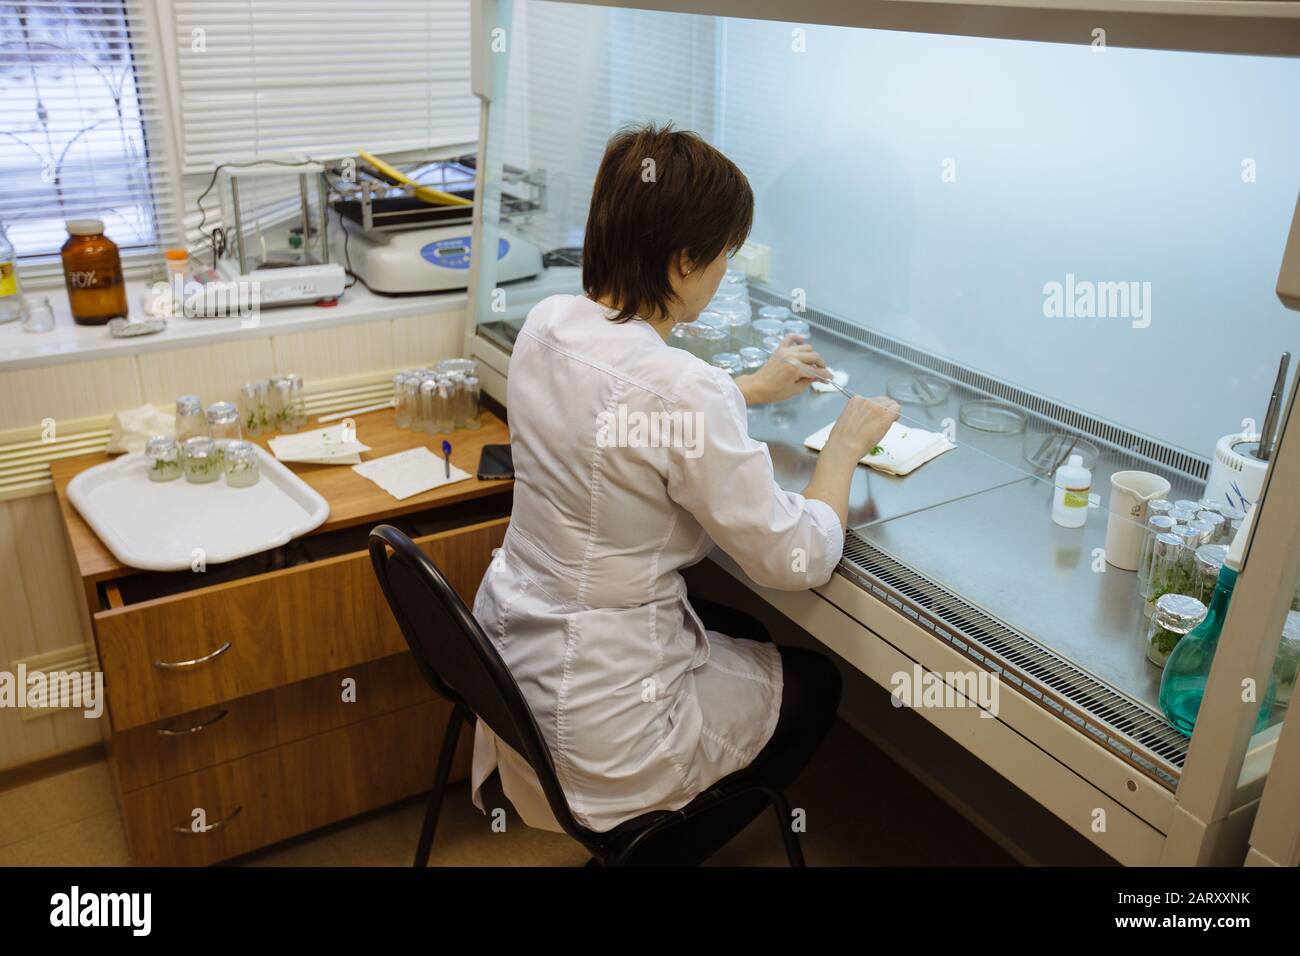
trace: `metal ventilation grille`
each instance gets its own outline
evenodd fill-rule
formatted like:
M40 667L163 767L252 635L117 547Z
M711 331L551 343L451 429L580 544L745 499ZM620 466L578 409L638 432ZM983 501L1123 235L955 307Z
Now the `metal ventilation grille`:
M887 336L815 309L807 309L799 316L847 340L867 347L941 376L991 397L1010 403L1067 428L1098 440L1130 457L1131 467L1152 463L1170 468L1198 481L1206 481L1209 471L1209 460L1098 418L913 347ZM790 300L751 283L750 298L763 304L790 305Z
M1187 750L1188 739L1169 726L1160 714L1111 688L1107 684L904 565L852 531L846 537L843 559L838 570L877 599L914 620L979 665L999 675L1004 682L1066 722L1110 748L1131 765L1170 790L1175 790Z

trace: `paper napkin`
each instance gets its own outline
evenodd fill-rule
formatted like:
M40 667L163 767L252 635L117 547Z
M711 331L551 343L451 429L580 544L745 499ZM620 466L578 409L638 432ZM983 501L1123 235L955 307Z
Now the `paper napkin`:
M404 451L352 466L354 471L373 482L395 498L401 500L443 485L468 479L470 475L451 465L449 478L444 460L422 445Z
M277 436L269 440L268 445L278 460L292 462L330 464L357 464L361 462L360 454L371 449L357 440L356 431L343 424L311 431Z
M880 452L864 456L859 462L879 471L900 476L908 474L919 466L956 446L941 433L911 427L894 422L880 443ZM834 423L831 423L806 438L803 444L818 451L824 447Z

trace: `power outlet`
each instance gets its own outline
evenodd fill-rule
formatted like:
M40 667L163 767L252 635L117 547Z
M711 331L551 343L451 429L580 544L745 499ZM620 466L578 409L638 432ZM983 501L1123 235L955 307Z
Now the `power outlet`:
M732 259L732 267L745 271L746 277L767 283L770 279L770 247L759 243L746 241Z

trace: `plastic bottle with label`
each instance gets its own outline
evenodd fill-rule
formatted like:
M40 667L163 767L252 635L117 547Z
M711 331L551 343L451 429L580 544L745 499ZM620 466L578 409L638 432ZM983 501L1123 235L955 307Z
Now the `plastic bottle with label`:
M1091 472L1082 465L1082 456L1078 454L1071 454L1067 463L1056 470L1052 510L1052 521L1062 527L1073 528L1082 527L1086 522L1089 506L1089 497L1091 486Z

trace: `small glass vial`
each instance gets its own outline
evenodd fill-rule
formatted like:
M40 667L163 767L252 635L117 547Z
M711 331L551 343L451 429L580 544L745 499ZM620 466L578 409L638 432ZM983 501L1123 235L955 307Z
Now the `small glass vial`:
M255 436L272 431L271 415L268 400L268 390L266 382L252 382L242 385L240 394L239 405L241 427L244 434Z
M751 373L765 365L769 358L769 353L763 349L752 346L747 346L739 350L739 354L743 373Z
M407 373L403 372L394 376L393 383L394 389L393 398L395 413L395 424L397 428L402 429L410 428L411 422L411 411L405 388Z
M464 427L471 430L481 428L481 393L479 379L475 376L467 376L463 384L466 415Z
M183 445L188 438L195 437L209 437L209 431L207 421L200 398L193 395L184 395L176 398L176 418L175 423L176 437L179 444Z
M783 322L783 335L787 335L794 334L800 336L802 342L807 343L811 341L811 331L809 323L801 319L793 318Z
M720 352L711 357L710 364L725 371L734 378L741 373L742 369L741 359L739 354L730 352Z
M197 436L186 440L182 447L182 466L186 480L195 484L209 483L217 480L221 473L221 463L217 446L212 438Z
M260 464L257 447L249 441L237 440L228 443L224 449L223 466L227 486L238 488L250 487L258 482L260 475Z
M1153 553L1151 557L1149 595L1144 605L1144 613L1148 618L1153 614L1155 602L1166 593L1178 593L1186 586L1182 583L1183 575L1180 567L1183 549L1182 539L1175 533L1162 533L1157 535L1153 544Z
M240 417L235 405L229 402L216 402L208 407L206 414L210 438L215 442L219 454L228 442L241 439Z
M1166 514L1156 514L1148 518L1146 529L1142 542L1137 573L1139 594L1146 600L1151 599L1151 566L1156 538L1161 534L1171 533L1177 526L1176 522Z
M1174 648L1182 638L1204 620L1207 612L1206 606L1196 598L1181 594L1168 593L1158 599L1148 628L1146 656L1149 661L1159 667L1163 668Z
M1197 548L1194 557L1195 576L1200 588L1192 594L1208 605L1217 583L1218 575L1226 560L1228 552L1228 546L1220 544L1205 544Z
M175 438L168 436L152 436L146 443L145 454L149 469L149 480L157 482L165 482L179 478L182 471L178 444Z

